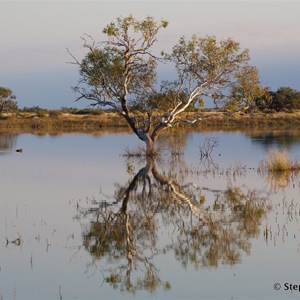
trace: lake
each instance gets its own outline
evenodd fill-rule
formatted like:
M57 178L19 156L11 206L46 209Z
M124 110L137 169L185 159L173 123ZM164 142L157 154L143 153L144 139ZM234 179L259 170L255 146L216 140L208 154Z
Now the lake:
M246 299L299 299L300 206L299 201L300 181L298 172L273 175L259 168L261 161L267 158L270 149L286 149L291 160L300 161L300 131L204 132L177 130L164 135L158 143L162 153L154 162L140 157L124 157L125 149L134 149L140 145L135 136L126 133L41 135L0 133L0 181L1 189L0 212L0 299L133 299ZM22 152L14 151L23 148Z

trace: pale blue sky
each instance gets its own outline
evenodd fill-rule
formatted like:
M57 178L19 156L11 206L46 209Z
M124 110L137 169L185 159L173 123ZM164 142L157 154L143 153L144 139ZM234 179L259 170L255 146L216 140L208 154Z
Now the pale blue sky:
M158 50L169 49L175 44L180 36L184 35L188 37L195 33L203 35L213 34L220 38L232 37L240 42L243 48L249 48L253 64L259 68L263 84L275 89L281 86L290 86L300 91L300 1L294 1L189 1L133 1L38 1L0 1L0 86L10 87L16 95L20 107L37 105L49 108L59 108L63 106L74 106L85 107L88 102L73 103L77 96L71 90L71 86L76 84L78 77L76 67L66 63L71 60L65 48L69 48L79 59L83 56L81 37L84 33L91 34L97 41L104 37L101 32L105 25L119 16L126 16L131 13L137 18L142 18L148 15L153 16L158 19L164 18L170 21L169 27L158 36ZM172 76L165 66L160 77L167 77Z

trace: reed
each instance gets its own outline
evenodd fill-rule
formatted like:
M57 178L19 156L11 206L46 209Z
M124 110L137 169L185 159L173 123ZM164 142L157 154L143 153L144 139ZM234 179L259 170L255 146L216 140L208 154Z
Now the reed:
M292 171L299 171L300 169L300 164L296 161L291 161L286 150L278 151L280 150L271 150L268 155L267 159L266 160L261 162L260 165L260 169L264 169L270 172L275 173L285 172Z

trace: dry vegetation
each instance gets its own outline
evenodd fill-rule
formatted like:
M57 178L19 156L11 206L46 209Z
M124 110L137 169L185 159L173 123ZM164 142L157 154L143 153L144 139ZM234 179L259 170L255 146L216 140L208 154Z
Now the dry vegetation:
M59 111L51 111L43 114L35 113L24 113L3 115L0 119L0 130L14 130L24 132L51 132L55 131L66 132L93 132L110 128L114 129L119 129L126 132L128 129L126 123L115 113L105 113L92 115L64 113Z
M271 150L268 155L268 158L260 163L260 170L266 170L269 172L275 173L284 172L299 172L300 168L300 164L296 161L291 161L288 156L288 154L286 150L278 151L280 150Z
M0 130L37 131L51 131L55 130L66 131L79 131L90 132L99 130L105 128L120 128L125 129L129 128L125 120L116 113L107 111L107 112L98 110L94 113L86 113L78 114L57 110L45 111L47 112L37 113L22 112L15 114L2 114L0 118ZM196 116L202 116L204 119L192 125L188 124L181 124L180 127L191 127L201 129L231 129L271 129L269 128L277 129L300 128L300 111L292 112L271 113L267 114L263 113L255 113L251 114L239 113L229 114L222 112L186 112L183 117L192 119Z
M280 150L271 150L268 155L267 159L261 161L259 165L258 172L264 175L267 175L267 180L272 190L276 191L281 189L285 189L289 185L292 183L295 187L295 179L299 178L300 169L300 165L298 161L291 161L288 156L287 150L278 151Z

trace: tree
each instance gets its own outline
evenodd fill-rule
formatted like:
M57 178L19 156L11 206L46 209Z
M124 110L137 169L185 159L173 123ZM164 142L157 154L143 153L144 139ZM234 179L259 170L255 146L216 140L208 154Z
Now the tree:
M16 97L15 96L10 89L2 87L0 87L0 113L3 112L14 112L18 110L17 102L15 101Z
M300 92L289 87L281 87L275 92L270 92L271 100L271 102L269 108L274 109L277 111L289 110L300 109Z
M102 30L108 39L98 45L90 36L84 38L84 48L88 50L83 60L79 61L70 53L74 59L74 63L79 66L80 78L78 85L73 89L81 95L77 99L85 98L92 101L92 105L98 105L112 108L124 117L133 131L146 145L146 154L152 157L155 153L154 144L160 132L166 128L175 126L178 122L192 123L201 120L201 116L191 120L182 118L182 114L198 102L201 104L205 98L212 97L217 105L223 105L232 100L232 91L238 86L243 86L246 94L251 96L253 86L246 81L244 85L240 82L244 70L254 71L248 64L250 58L247 50L241 51L239 43L229 39L218 42L215 36L200 37L195 35L189 40L184 37L180 38L178 44L173 47L172 53L168 54L162 53L160 57L154 54L154 46L157 41L157 36L160 30L167 27L168 22L164 20L157 22L152 17L148 17L141 21L136 21L133 16L123 18L119 17L116 22L111 23ZM156 67L159 62L167 62L173 65L177 71L178 79L172 82L164 81L160 91L156 91ZM131 108L143 108L143 114L137 113ZM248 97L247 104L253 98ZM239 110L244 103L240 102ZM239 90L240 95L244 90Z
M231 99L227 105L235 109L236 107L242 105L255 107L259 100L261 104L262 99L266 99L267 89L261 87L259 77L259 73L257 68L252 66L244 66L236 75L236 84L232 87L231 92Z
M272 103L272 97L271 92L269 89L269 87L264 87L262 93L256 96L254 100L254 104L257 109L261 111L269 110Z

